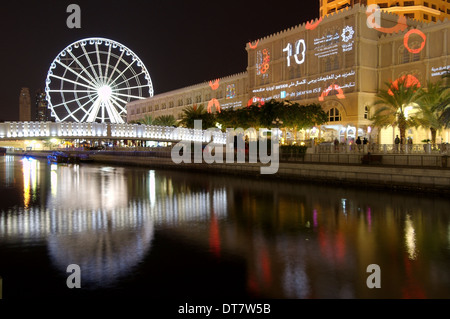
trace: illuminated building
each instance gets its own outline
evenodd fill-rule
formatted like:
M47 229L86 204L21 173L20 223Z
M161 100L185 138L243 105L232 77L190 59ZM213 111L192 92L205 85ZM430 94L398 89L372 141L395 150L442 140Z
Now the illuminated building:
M205 107L209 107L213 111L217 111L229 108L237 108L245 106L247 102L248 84L248 74L245 72L238 74L213 80L166 93L160 94L148 99L135 101L131 103L127 104L128 121L143 119L147 115L151 114L154 118L161 115L172 115L177 119L181 118L183 108L187 106L199 105L203 104Z
M46 93L39 89L36 93L35 103L36 109L36 121L41 121L45 122L49 120L48 113L48 103L46 99Z
M31 121L31 104L30 93L28 88L22 88L20 92L19 101L19 120L22 121Z
M394 13L401 16L405 16L410 19L414 19L425 22L435 22L439 20L443 20L446 18L450 18L450 2L445 0L409 0L411 1L401 0L320 0L320 16L323 17L350 6L353 6L358 3L365 5L377 5L384 11Z
M386 84L409 73L423 85L439 80L450 66L449 46L450 40L449 24L447 20L428 23L424 23L379 10L370 11L366 6L356 4L338 12L247 43L248 64L246 73L218 79L218 88L214 92L207 82L127 104L128 121L138 120L150 115L154 117L171 114L178 118L184 107L196 104L206 104L216 95L222 107L245 107L249 101L288 100L304 105L318 102L329 115L328 124L298 134L299 139L317 138L331 141L337 138L341 141L353 141L358 135L383 144L392 144L398 130L394 128L379 130L373 128L369 113L379 91L386 88ZM428 129L408 130L407 137L411 137L416 144L428 137ZM450 142L450 130L440 133L438 142ZM236 94L228 100L226 93L229 86L234 86Z

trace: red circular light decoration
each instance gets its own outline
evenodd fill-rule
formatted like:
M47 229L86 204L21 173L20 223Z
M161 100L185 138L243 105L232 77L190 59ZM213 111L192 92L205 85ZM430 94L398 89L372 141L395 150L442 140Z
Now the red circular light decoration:
M404 45L406 49L410 52L414 54L420 53L423 49L425 47L426 41L426 36L424 33L417 29L412 29L405 34L404 41ZM422 37L423 41L420 48L416 49L411 49L409 46L409 38L412 34L416 34Z

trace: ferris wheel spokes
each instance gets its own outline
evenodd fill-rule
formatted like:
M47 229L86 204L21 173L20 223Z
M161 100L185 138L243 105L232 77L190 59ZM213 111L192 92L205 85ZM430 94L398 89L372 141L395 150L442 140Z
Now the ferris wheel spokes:
M83 80L90 85L95 87L97 84L94 78L91 78L91 81L87 80L85 77L78 73L74 71L74 70L63 63L59 62L61 61L55 61L62 66L67 70L71 72L79 78ZM85 73L89 76L91 75L89 73ZM52 75L51 73L50 75Z
M126 104L137 99L143 99L153 95L153 87L148 73L142 62L131 50L119 43L103 38L87 38L73 43L64 49L54 60L47 75L46 88L48 105L57 121L72 119L78 122L92 122L99 121L104 122L123 123L126 119Z

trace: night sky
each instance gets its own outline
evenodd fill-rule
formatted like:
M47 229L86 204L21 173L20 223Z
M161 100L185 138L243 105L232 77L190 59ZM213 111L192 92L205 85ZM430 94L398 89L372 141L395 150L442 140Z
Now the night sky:
M146 1L81 1L77 0L65 1L38 0L40 1L3 1L1 5L0 31L2 43L1 58L1 84L0 121L18 120L19 96L21 87L29 87L32 100L32 112L34 112L34 95L37 89L44 89L46 76L51 62L66 46L78 40L89 37L104 37L121 43L133 51L143 62L149 71L156 95L161 93L245 71L247 66L246 43L289 28L318 17L319 13L319 0L285 1L243 1L179 1L170 0ZM81 29L69 29L65 23L70 14L66 12L67 6L73 2L81 7Z

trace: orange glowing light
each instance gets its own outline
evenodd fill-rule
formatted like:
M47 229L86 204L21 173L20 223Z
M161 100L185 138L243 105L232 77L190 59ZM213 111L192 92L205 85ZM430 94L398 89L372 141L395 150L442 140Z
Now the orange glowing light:
M256 44L252 44L250 41L248 44L251 50L252 49L256 49L258 45L259 41L258 39L255 43Z
M418 88L422 87L420 82L415 76L411 75L405 75L401 77L393 82L391 82L391 90L390 88L388 92L392 97L394 94L392 91L392 89L398 90L399 88L398 84L401 83L407 88L412 87L410 86L415 86Z
M339 85L335 84L334 84L330 86L325 90L324 90L319 98L319 101L324 101L324 99L331 91L335 90L339 93L336 95L338 99L345 99L345 96L343 91Z
M209 242L211 250L216 257L220 257L220 252L221 248L220 241L220 237L219 226L217 218L213 211L211 218L210 231L210 235Z
M322 16L319 20L314 23L311 23L313 20L310 22L308 21L306 24L305 28L308 30L312 30L316 29L321 22L322 22L323 19Z
M412 29L405 34L404 41L404 45L406 49L410 52L414 54L417 54L421 52L425 46L426 42L426 36L424 33L417 29ZM421 45L420 48L416 49L411 49L409 46L409 38L412 34L416 34L420 36L423 40Z
M212 90L217 90L219 86L219 81L221 80L217 79L214 83L211 81L209 81L209 86L210 86Z
M254 97L250 99L249 100L247 104L247 107L249 107L255 103L260 107L265 104L265 103L263 99L255 96L256 97Z
M217 99L213 98L208 102L207 111L208 113L212 113L212 107L215 106L218 113L221 113L221 109L219 101Z
M385 28L378 25L373 17L376 12L378 12L382 11L378 8L371 11L366 11L366 13L368 20L368 25L372 28L380 32L387 33L389 34L398 32L403 31L408 27L406 21L406 17L404 16L399 17L397 24L393 27L389 28Z
M259 69L260 73L265 74L269 70L270 66L269 64L271 59L270 60L270 55L267 49L264 49L262 52L263 56L264 54L263 61L261 64Z

